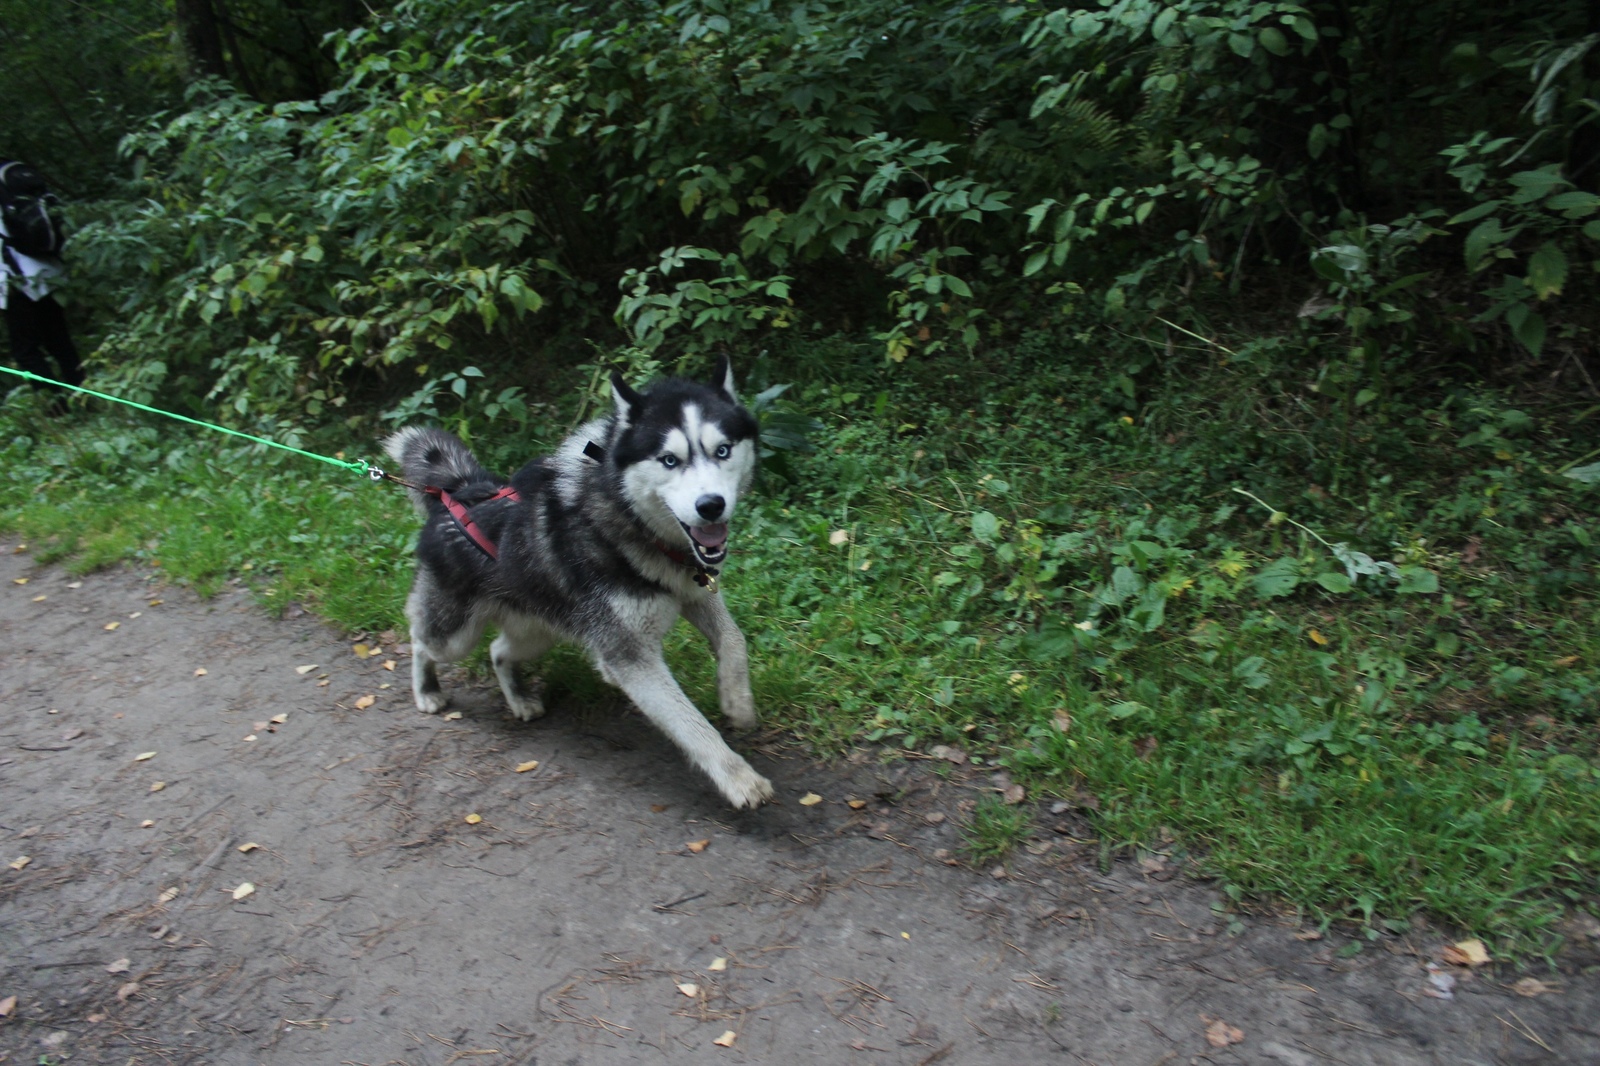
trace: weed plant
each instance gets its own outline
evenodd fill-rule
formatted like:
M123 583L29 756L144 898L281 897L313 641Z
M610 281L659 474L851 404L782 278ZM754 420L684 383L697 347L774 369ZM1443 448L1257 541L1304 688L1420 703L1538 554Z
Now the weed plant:
M812 455L783 455L740 522L725 593L750 637L759 707L825 752L872 744L887 752L953 744L1027 785L1032 795L1090 796L1107 849L1160 841L1170 831L1235 900L1271 896L1379 936L1424 911L1491 939L1497 952L1549 952L1564 908L1595 908L1600 859L1600 637L1596 627L1597 487L1571 477L1596 414L1557 396L1513 406L1505 392L1442 387L1360 410L1354 422L1322 417L1282 360L1240 361L1159 380L1125 372L1059 338L1038 334L957 375L928 368L876 369L876 352L842 341L809 344L789 358L794 406L822 420ZM4 526L26 537L37 557L80 571L132 558L206 592L242 580L269 606L298 600L347 630L399 627L417 522L398 491L111 413L79 416L64 428L15 395L4 413ZM714 707L712 668L699 642L679 626L668 650L696 701ZM994 858L1020 831L987 802L968 828L971 856ZM553 413L526 441L495 441L500 453L534 455L569 424ZM556 668L579 691L599 690L575 655Z

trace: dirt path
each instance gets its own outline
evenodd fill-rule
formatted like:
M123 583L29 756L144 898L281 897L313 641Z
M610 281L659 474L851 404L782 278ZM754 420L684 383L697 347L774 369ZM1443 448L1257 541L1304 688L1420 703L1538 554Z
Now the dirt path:
M1039 840L1001 876L942 864L936 852L957 847L964 806L992 781L969 771L942 778L917 764L817 766L772 737L742 745L778 786L781 804L741 816L729 812L640 719L623 708L555 706L543 722L514 725L486 686L456 687L461 719L424 718L406 700L405 661L392 642L370 659L313 620L271 621L240 592L207 603L124 570L74 580L6 546L1 558L0 864L0 897L0 1011L0 1063L136 1064L794 1062L886 1064L1162 1063L1361 1064L1600 1063L1600 982L1594 973L1536 974L1560 990L1532 997L1512 994L1516 973L1446 967L1454 998L1431 998L1427 960L1447 939L1425 931L1341 958L1342 939L1301 940L1294 922L1214 913L1215 893L1157 860L1098 872L1074 814L1043 811ZM1570 955L1574 966L1596 962L1592 939Z

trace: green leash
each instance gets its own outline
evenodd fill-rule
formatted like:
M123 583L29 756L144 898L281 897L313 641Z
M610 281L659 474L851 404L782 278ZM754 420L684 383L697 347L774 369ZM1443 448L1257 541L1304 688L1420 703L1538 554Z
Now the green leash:
M67 389L140 410L245 439L362 474L376 481L385 479L385 473L364 460L348 461L322 455L282 444L268 439L192 418L93 390L43 377L26 371L0 365L0 371L28 380Z

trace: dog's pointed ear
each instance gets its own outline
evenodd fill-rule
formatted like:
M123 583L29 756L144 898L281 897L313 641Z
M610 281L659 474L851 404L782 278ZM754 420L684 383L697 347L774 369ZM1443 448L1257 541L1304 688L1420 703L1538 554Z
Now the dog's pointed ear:
M710 384L719 389L732 401L738 402L730 358L725 353L718 355L714 368Z
M642 401L641 394L628 385L619 371L613 371L611 375L612 394L618 419L622 425L630 424Z

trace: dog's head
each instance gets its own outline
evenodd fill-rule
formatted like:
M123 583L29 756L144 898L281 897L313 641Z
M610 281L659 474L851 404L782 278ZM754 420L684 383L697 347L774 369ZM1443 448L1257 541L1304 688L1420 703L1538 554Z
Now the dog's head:
M611 449L631 506L668 548L686 547L703 566L716 567L727 558L728 524L753 477L757 460L758 421L737 399L729 360L720 356L709 383L667 378L640 392L630 387L619 373L611 375L617 422Z

